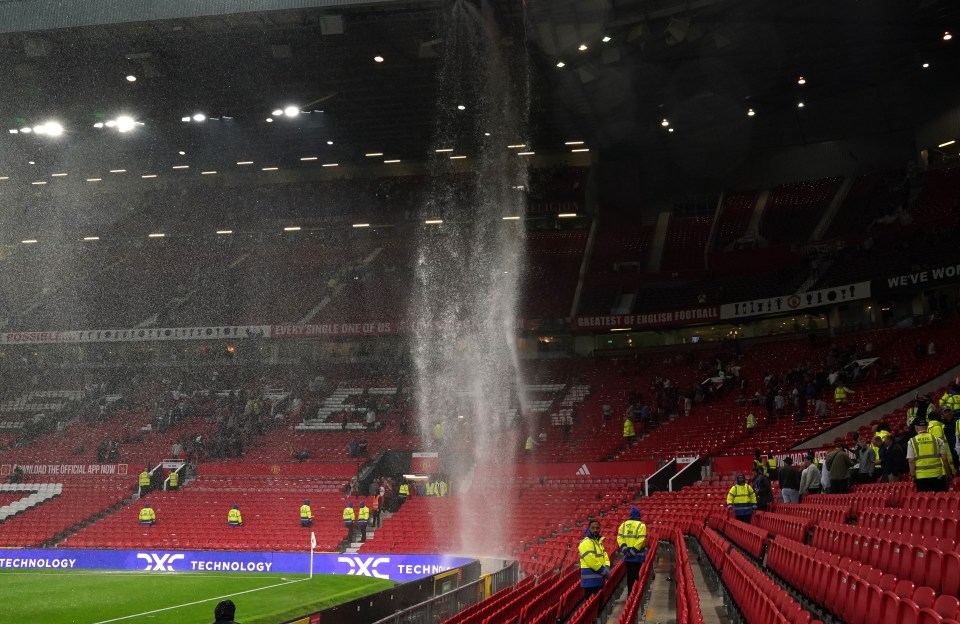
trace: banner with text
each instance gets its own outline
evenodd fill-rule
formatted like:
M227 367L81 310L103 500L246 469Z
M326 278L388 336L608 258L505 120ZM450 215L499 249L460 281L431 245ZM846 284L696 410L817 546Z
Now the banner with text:
M639 330L678 325L715 322L721 319L720 308L716 306L703 306L703 307L669 310L658 312L600 316L578 317L574 320L573 330L605 330L617 328L627 328Z
M310 553L188 551L123 550L27 549L7 549L0 552L0 569L92 569L176 572L236 572L306 574L310 572ZM401 555L317 553L313 555L313 572L317 574L333 574L376 577L402 582L415 580L450 570L470 563L473 559L439 555Z
M25 475L52 476L52 477L73 475L90 476L124 476L128 474L128 464L17 464L0 464L0 476L7 476L12 474L14 469L19 467Z
M475 469L475 475L492 481L507 480L519 477L556 479L599 478L637 478L649 475L657 470L657 462L653 460L639 461L601 462L546 464L478 464Z
M887 290L891 291L909 288L922 288L937 285L949 281L956 280L960 273L960 264L951 264L927 270L901 275L889 276L877 284L879 290Z
M809 291L805 293L756 299L720 305L720 317L724 320L728 320L775 314L782 314L860 300L867 299L871 296L871 282L860 282L836 287Z
M258 337L268 337L270 333L270 326L218 326L209 327L153 328L52 331L22 331L0 332L0 344L12 345L19 344L93 343L110 342L136 342L213 339L238 339Z

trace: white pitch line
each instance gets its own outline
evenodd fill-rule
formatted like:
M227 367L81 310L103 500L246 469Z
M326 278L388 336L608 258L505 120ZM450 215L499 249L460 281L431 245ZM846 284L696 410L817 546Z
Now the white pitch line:
M199 604L216 600L218 601L236 596L242 595L273 588L293 583L301 582L309 579L305 578L303 579L298 579L263 587L207 599L200 600L183 604L145 612L102 621L94 624L106 624L150 615L166 611Z

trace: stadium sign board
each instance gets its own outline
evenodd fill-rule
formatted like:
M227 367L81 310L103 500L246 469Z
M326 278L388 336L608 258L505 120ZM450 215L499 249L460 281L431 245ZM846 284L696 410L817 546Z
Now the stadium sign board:
M599 316L577 317L574 322L573 330L603 330L617 328L629 328L638 330L669 326L702 323L714 322L720 319L720 307L716 306L700 306L702 307L667 310L657 312Z
M0 569L75 569L183 572L234 572L306 574L310 572L310 553L187 551L61 549L10 549L0 552ZM364 576L389 579L398 582L413 581L469 564L473 559L441 555L361 554L316 553L314 557L313 573Z
M128 464L12 464L0 464L0 476L9 476L17 466L26 475L53 476L70 475L93 476L124 476L128 474Z
M858 300L869 299L871 295L871 285L870 281L866 281L829 288L808 291L804 293L778 296L731 303L720 306L720 317L724 320L729 320L777 314L786 314L807 309L819 308Z
M51 331L20 331L0 332L0 345L27 344L96 343L107 342L134 342L221 339L238 339L258 337L269 337L271 328L267 326L218 326L212 327L148 328Z

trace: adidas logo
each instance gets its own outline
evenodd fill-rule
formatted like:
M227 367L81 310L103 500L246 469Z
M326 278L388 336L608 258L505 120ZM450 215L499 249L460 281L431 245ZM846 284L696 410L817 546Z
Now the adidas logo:
M582 476L588 476L591 474L586 464L584 464L577 470L576 474Z

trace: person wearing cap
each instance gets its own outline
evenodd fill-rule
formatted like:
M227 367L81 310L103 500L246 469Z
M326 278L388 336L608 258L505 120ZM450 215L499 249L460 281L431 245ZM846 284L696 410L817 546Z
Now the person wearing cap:
M638 580L640 569L645 559L647 552L646 542L647 526L642 522L639 507L632 506L629 513L629 519L624 521L618 529L617 542L626 567L626 576L629 595L635 582Z
M811 494L816 494L821 492L821 475L818 467L814 462L814 456L809 453L803 458L803 470L801 474L800 487L799 491L801 498Z
M234 620L236 609L234 603L230 600L224 600L216 605L214 612L215 620L214 624L237 624Z
M243 525L242 517L239 508L238 504L234 504L228 512L228 526L234 527L238 527Z
M312 511L310 506L310 502L308 499L304 499L301 507L300 508L300 519L301 527L312 527Z
M756 509L757 503L756 493L752 486L746 482L745 477L743 473L737 473L736 478L736 482L730 489L727 496L727 506L729 511L733 512L736 519L749 524L752 520L752 515Z
M139 514L139 523L143 526L151 526L155 524L156 520L156 515L150 504L146 503L140 511Z
M946 492L948 479L953 479L947 453L942 439L933 435L927 431L927 420L918 417L914 423L918 434L910 440L907 449L906 456L917 492Z
M352 501L348 501L346 506L343 511L343 520L348 532L348 539L352 541L353 531L356 519L356 514L354 510Z
M592 595L602 591L605 581L609 578L611 562L603 544L604 538L600 535L601 526L599 521L591 518L584 530L585 537L581 540L578 546L582 587L585 599Z

